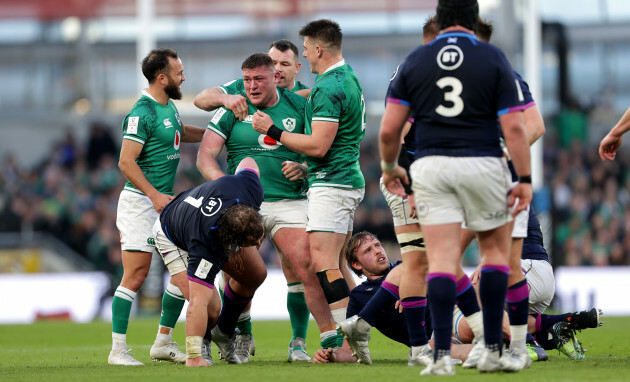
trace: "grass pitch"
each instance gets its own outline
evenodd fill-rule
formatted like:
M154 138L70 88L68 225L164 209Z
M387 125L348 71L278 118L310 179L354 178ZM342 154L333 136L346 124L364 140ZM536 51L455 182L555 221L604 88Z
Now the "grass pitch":
M288 341L291 335L289 322L273 322L255 321L253 327L256 343L256 353L251 363L242 365L228 365L220 361L213 346L215 365L209 368L190 368L169 363L153 363L149 357L149 349L155 337L159 318L133 318L129 325L128 344L139 361L146 363L144 367L107 366L107 358L111 345L111 324L103 322L80 324L68 322L40 322L30 325L0 325L0 381L112 381L116 380L151 381L188 381L192 380L221 381L276 382L293 380L297 382L348 381L396 381L442 379L446 377L419 377L420 368L406 366L407 348L384 337L376 330L372 331L371 351L374 365L370 366L355 364L291 364L286 361ZM531 368L514 374L481 374L475 370L456 369L457 375L447 380L491 381L630 381L630 317L604 317L604 327L582 331L577 336L588 351L586 361L572 361L557 351L550 351L550 361L534 363ZM311 320L307 342L311 354L319 346L319 339L315 323ZM177 323L174 339L180 344L184 344L184 323Z

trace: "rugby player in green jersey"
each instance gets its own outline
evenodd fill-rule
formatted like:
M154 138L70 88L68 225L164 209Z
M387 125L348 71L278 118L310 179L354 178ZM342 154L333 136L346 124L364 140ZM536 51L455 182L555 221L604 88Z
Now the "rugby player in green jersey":
M248 116L240 121L233 111L220 107L211 119L199 150L197 166L206 179L213 180L225 175L216 160L224 146L227 150L228 173L232 174L237 164L245 157L254 157L260 168L260 176L264 191L264 200L261 211L266 230L281 256L298 281L302 282L306 302L316 321L322 334L322 341L335 342L343 340L336 332L334 322L321 287L311 265L308 236L306 232L306 208L305 183L302 179L304 171L296 171L296 166L304 160L303 155L293 152L272 138L260 134L251 128L252 115L261 109L279 126L285 131L304 133L306 99L290 91L276 86L276 81L280 75L275 69L272 58L266 53L256 53L247 58L242 64L244 91L239 94L247 100ZM289 350L289 361L311 361L305 351L306 325L301 336L292 338ZM249 349L236 349L242 363L249 360ZM257 254L255 246L244 249Z
M173 187L179 158L181 142L200 142L204 129L183 124L172 99L182 99L180 85L185 79L182 63L174 49L154 49L142 60L142 70L149 83L148 89L143 90L142 95L122 123L123 141L120 154L119 167L127 179L119 200L117 212L117 226L120 232L124 273L120 284L115 292L112 303L112 348L107 363L114 365L143 365L129 354L126 342L126 334L132 304L148 273L155 245L152 228L162 209L173 197ZM156 340L149 353L153 360L165 360L181 363L186 362L186 355L177 348L172 340L172 332L185 301L182 292L174 284L169 284L163 296L160 324Z
M303 346L299 346L306 335L310 315L304 295L304 287L282 255L281 264L288 286L287 305L293 332L291 343L295 342L296 346L289 346L289 358L293 361L306 361L311 360L303 350ZM195 99L195 105L203 110L210 111L222 106L232 111L242 121L247 115L247 102L244 96L244 84L243 79L239 78L220 86L203 90ZM298 57L298 48L288 40L279 40L272 43L269 48L269 54L273 60L274 66L280 76L274 80L279 88L285 88L303 95L309 88L294 78L302 67ZM237 338L239 351L249 347L249 351L253 356L255 349L255 345L251 329L251 320L248 307L238 325L240 333ZM305 168L296 163L287 164L295 174L305 174ZM219 278L220 285L224 279Z
M280 256L282 269L288 284L287 301L287 306L292 326L292 337L291 342L296 344L289 347L289 360L294 361L309 361L310 359L303 349L303 344L307 331L310 315L304 295L304 287L300 280L286 260L285 256ZM203 110L212 111L219 107L223 107L233 112L239 121L248 116L248 107L247 100L244 94L244 83L243 78L239 78L220 86L203 90L195 99L195 105ZM275 69L280 75L273 78L277 86L304 95L303 92L309 88L295 79L302 65L299 61L297 46L288 40L279 40L271 43L268 52L273 61ZM237 337L239 352L247 348L252 355L255 351L255 345L251 329L251 319L248 306L238 325L240 333ZM297 174L305 174L305 167L299 166L298 162L291 162L286 165L291 168L286 170ZM221 289L223 280L220 276L219 283Z
M239 120L243 120L247 115L248 108L246 98L241 93L244 89L243 78L233 80L221 86L206 89L199 93L195 99L194 104L202 110L211 111L222 106L233 112ZM295 92L303 91L310 88L295 79L300 70L302 65L299 61L297 46L288 40L279 40L274 42L270 45L268 53L273 60L275 69L281 75L275 80L277 86Z
M255 113L252 126L260 133L279 141L291 150L307 155L309 170L308 208L307 213L310 248L313 265L336 323L345 319L349 288L341 270L348 270L344 263L340 265L342 249L351 236L355 211L364 195L365 182L359 166L359 147L365 131L365 104L361 86L351 67L346 64L342 56L342 33L338 24L330 20L317 20L309 23L300 30L300 36L304 37L304 56L308 59L312 72L318 75L308 99L305 111L305 134L285 131L276 126L274 121L263 110Z

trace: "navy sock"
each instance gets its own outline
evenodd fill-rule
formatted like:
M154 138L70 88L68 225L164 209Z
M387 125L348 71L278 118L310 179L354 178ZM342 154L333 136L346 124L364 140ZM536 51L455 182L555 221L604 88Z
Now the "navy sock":
M359 313L359 316L372 326L376 326L380 318L384 316L385 312L393 306L399 298L398 287L384 280L381 286L374 295Z
M493 351L497 351L502 352L502 323L509 271L509 266L505 265L484 265L481 270L481 277L479 290L482 306L483 304L483 315L484 335L486 346Z
M477 298L477 295L468 276L465 275L457 281L456 286L456 303L459 308L462 312L465 317L469 316L475 313L480 311L480 309Z
M456 296L455 297L456 288L455 275L444 273L429 273L427 277L428 293L428 297L432 318L432 323L434 334L434 360L437 360L439 355L449 354L451 343L452 321L453 308L455 304Z
M425 322L427 301L426 297L415 296L402 299L401 301L409 335L409 342L410 346L421 346L428 343L428 338L426 332Z
M510 325L527 325L529 306L529 291L527 283L525 279L511 286L507 289L506 298L508 310L508 314Z
M526 343L533 343L535 340L535 338L528 332L526 335Z
M253 297L246 297L236 294L229 285L227 282L224 292L224 298L223 305L218 320L217 325L222 332L230 337L234 333L238 319L240 315Z
M558 322L566 320L570 315L570 313L563 314L557 315L552 315L540 314L536 315L536 332L540 332L544 334L546 333L548 329Z

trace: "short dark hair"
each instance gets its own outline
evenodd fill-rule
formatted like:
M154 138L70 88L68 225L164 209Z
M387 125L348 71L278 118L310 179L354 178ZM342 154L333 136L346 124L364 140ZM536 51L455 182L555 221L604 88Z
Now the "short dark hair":
M341 48L343 35L339 24L334 21L327 19L318 19L320 20L311 21L300 29L299 34L300 37L309 37L317 40L331 47L339 49Z
M274 68L273 59L266 53L254 53L245 59L242 64L241 68L242 70L259 68L264 66Z
M477 27L476 34L480 40L484 41L485 42L490 42L493 32L493 25L491 21L485 20L481 18L479 18L477 22Z
M362 231L352 236L347 245L345 251L345 257L349 267L357 276L363 276L363 272L360 270L353 267L352 264L354 262L358 262L357 253L358 248L368 240L379 240L376 235L366 231Z
M272 42L270 45L268 49L275 48L282 52L287 52L285 51L291 50L295 55L297 58L299 53L298 48L295 44L290 41L286 39L283 39Z
M143 74L149 83L153 83L159 74L163 74L167 75L170 68L169 58L178 59L177 51L175 49L163 48L153 49L142 61L141 65Z
M437 20L440 31L452 26L458 25L476 32L479 9L477 0L439 0L437 11Z
M253 208L244 204L238 203L227 208L217 222L218 228L218 235L224 250L224 254L229 257L235 254L240 248L255 245L258 240L264 235L264 229L262 216Z
M423 26L422 33L424 38L427 36L434 36L434 38L438 35L439 31L437 21L437 17L434 13L426 20Z

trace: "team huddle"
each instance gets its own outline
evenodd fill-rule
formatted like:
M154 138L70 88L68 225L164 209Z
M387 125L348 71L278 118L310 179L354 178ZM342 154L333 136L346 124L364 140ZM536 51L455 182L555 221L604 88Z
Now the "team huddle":
M172 278L163 295L160 323L150 358L195 366L212 366L212 341L226 363L248 363L256 351L249 310L257 288L265 281L267 271L258 250L265 235L275 244L287 283L287 304L292 330L287 356L289 362L372 362L369 347L371 326L409 347L408 366L425 366L421 375L453 375L457 364L484 372L517 371L549 357L544 350L556 349L575 360L586 358L574 331L601 326L599 309L558 315L544 315L555 293L554 279L536 216L529 205L532 198L529 146L545 133L542 119L525 81L514 71L501 51L488 43L493 27L479 18L477 0L440 0L436 14L423 25L423 44L407 56L390 81L379 137L382 175L381 190L390 207L402 256L400 264L391 264L377 236L365 231L352 235L355 210L364 197L365 183L359 164L359 150L366 128L365 101L359 80L342 56L342 30L336 22L324 18L307 23L299 32L315 83L310 89L294 78L301 68L297 46L285 39L271 43L268 53L253 53L242 62L242 78L200 92L193 103L202 110L214 112L206 129L184 125L172 100L182 98L183 65L174 49L154 49L144 58L141 69L150 84L124 120L119 167L128 180L120 196L117 214L125 273L112 301L112 348L107 363L114 365L143 365L130 354L126 341L131 306L148 273L154 248L161 256ZM196 166L207 182L174 196L173 189L181 142L201 142ZM483 259L470 277L461 267L461 255L472 240L476 239ZM311 358L306 349L306 333L311 313L320 329L320 347ZM179 350L171 335L186 300L186 352ZM228 167L223 169L216 158L226 149ZM356 287L350 271L368 279Z

